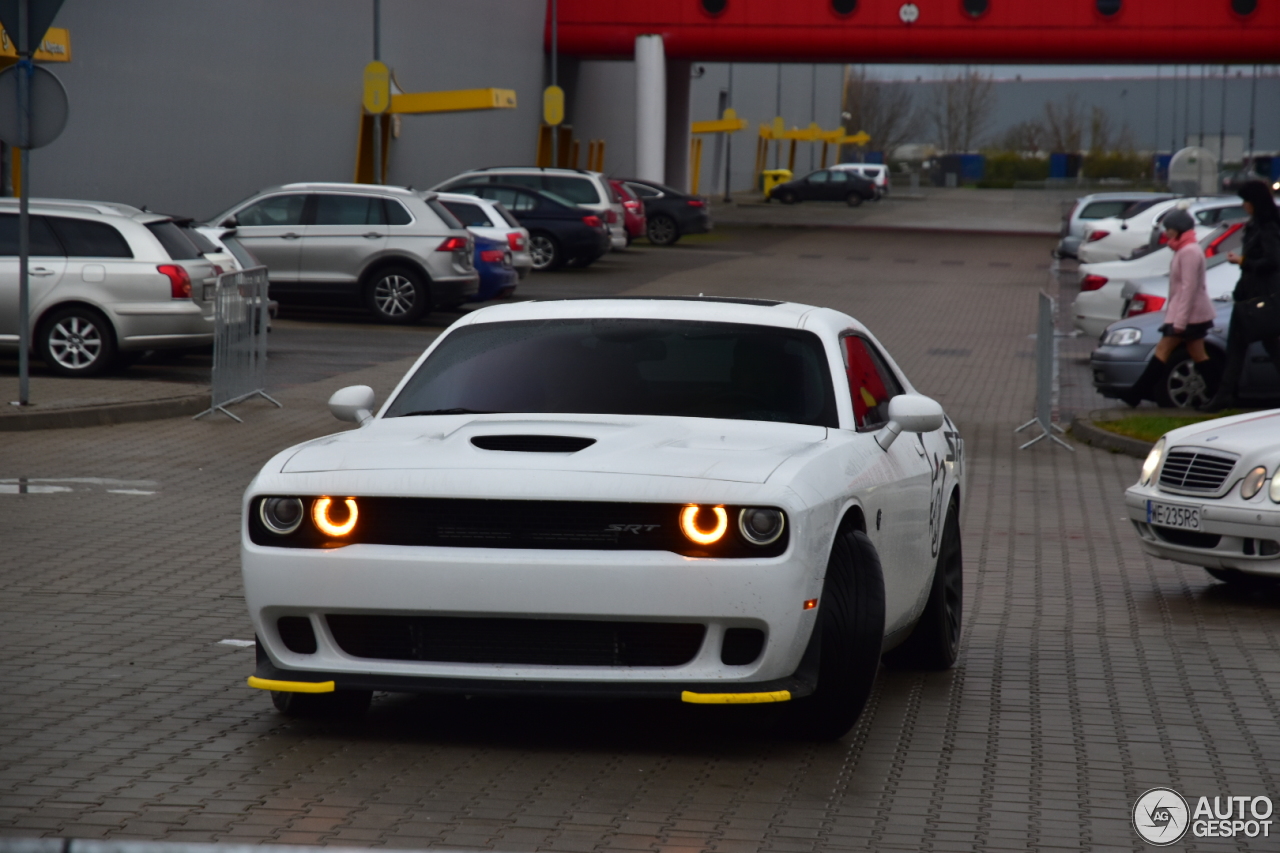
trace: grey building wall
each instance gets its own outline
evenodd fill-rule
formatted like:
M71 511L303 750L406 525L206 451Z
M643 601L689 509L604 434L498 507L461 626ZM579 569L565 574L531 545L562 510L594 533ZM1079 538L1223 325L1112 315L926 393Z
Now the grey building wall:
M73 61L50 66L66 84L72 109L64 136L31 156L30 185L33 195L122 201L202 217L214 214L263 186L299 180L351 181L353 175L364 64L372 58L372 3L345 0L120 0L110 3L68 0L54 23L71 31ZM543 0L383 0L382 56L406 92L497 87L516 89L518 109L402 117L402 135L391 144L389 180L425 187L472 166L533 161L541 105Z

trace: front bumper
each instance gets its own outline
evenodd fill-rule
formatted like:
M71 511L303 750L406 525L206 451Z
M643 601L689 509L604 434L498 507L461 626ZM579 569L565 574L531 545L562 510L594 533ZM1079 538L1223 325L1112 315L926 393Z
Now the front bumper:
M1125 492L1126 511L1137 532L1144 551L1151 555L1178 562L1210 568L1234 569L1251 574L1280 578L1280 553L1263 554L1273 546L1263 544L1280 542L1280 508L1266 501L1265 492L1248 502L1230 493L1219 500L1164 493L1155 488L1134 485ZM1148 500L1200 509L1200 536L1188 536L1175 529L1152 524L1148 520Z
M1090 367L1094 389L1105 397L1116 398L1131 389L1145 369L1155 345L1141 343L1123 347L1113 346L1099 346L1092 351L1090 358Z

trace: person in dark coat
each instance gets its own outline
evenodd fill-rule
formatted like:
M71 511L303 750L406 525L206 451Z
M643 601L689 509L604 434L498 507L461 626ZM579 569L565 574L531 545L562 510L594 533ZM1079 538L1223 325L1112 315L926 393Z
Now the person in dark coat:
M1276 369L1280 372L1280 213L1266 184L1261 181L1248 181L1237 190L1250 217L1244 229L1242 254L1229 253L1228 262L1240 265L1241 274L1233 292L1234 306L1228 332L1227 359L1219 386L1213 398L1201 407L1201 411L1216 412L1234 405L1247 349L1256 341L1262 342Z

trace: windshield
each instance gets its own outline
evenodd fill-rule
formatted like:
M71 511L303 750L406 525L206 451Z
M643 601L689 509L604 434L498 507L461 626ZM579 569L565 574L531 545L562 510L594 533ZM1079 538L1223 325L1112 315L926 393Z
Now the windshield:
M813 333L772 327L689 321L622 319L565 319L476 324L452 331L418 369L388 408L387 417L440 414L497 413L658 415L771 421L838 427L831 379L822 343Z

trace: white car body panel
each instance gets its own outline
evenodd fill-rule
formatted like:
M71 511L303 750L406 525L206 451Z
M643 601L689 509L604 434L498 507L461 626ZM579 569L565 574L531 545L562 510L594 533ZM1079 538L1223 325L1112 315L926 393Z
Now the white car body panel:
M1073 326L1091 337L1099 337L1110 324L1124 318L1127 307L1137 292L1168 298L1168 273L1162 275L1153 275L1145 278L1127 279L1118 278L1110 280L1099 290L1081 292L1073 302ZM1239 278L1240 267L1226 262L1225 257L1211 259L1206 270L1206 288L1211 299L1228 298Z
M1149 241L1153 224L1159 216L1183 200L1171 199L1156 204L1127 219L1114 218L1095 220L1085 232L1084 237L1095 231L1107 231L1109 235L1099 240L1082 243L1076 253L1080 263L1093 263L1119 260Z
M1145 552L1154 556L1215 569L1234 569L1250 574L1280 578L1280 553L1262 554L1261 542L1280 541L1280 505L1269 498L1269 482L1280 466L1280 409L1217 419L1167 432L1165 458L1171 450L1195 450L1239 457L1222 487L1213 493L1198 495L1171 491L1159 485L1159 470L1148 487L1136 484L1125 491L1126 512L1134 524ZM1148 523L1147 506L1148 500L1200 509L1200 532L1221 537L1217 544L1206 547L1168 541L1160 535L1164 529ZM1247 500L1240 495L1240 483L1244 475L1259 465L1266 468L1267 478L1258 494ZM1253 554L1245 553L1248 541L1253 540Z
M470 313L434 341L373 418L358 429L317 439L282 452L268 462L247 489L243 501L242 562L246 600L263 651L275 665L297 673L343 673L507 681L761 684L795 674L809 641L818 609L803 609L802 602L819 597L837 525L853 507L861 511L884 568L887 645L906 635L926 603L948 503L964 487L963 445L949 420L935 433L904 433L884 451L872 431L855 431L838 335L850 330L876 342L854 319L830 310L787 304L772 306L669 300L586 300L496 305ZM821 338L831 363L840 428L760 421L664 416L502 414L383 417L407 380L452 331L476 322L613 317L711 321L809 329ZM789 546L771 557L697 558L666 551L475 548L353 544L331 550L271 547L251 541L247 518L260 495L321 495L591 501L779 507L787 514ZM662 619L702 622L708 630L698 655L675 667L588 667L445 663L354 658L342 651L328 632L323 614L334 612L648 621ZM493 433L590 437L596 443L575 453L505 453L478 449L469 439ZM757 627L768 634L763 653L749 666L729 666L720 661L720 639L729 627ZM300 655L286 649L274 625L280 614L307 614L317 635L317 653ZM912 387L889 363L908 394Z

